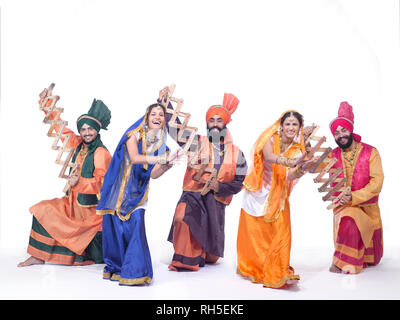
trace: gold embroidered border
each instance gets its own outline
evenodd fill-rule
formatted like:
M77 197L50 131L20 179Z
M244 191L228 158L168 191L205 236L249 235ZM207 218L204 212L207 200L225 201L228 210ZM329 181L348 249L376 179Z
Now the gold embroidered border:
M362 258L364 254L364 249L362 250L358 250L345 245L344 244L336 243L335 246L335 250L346 255L350 257L358 260Z
M238 266L237 269L237 273L242 276L249 279L251 281L256 283L263 284L263 286L274 288L279 288L283 286L288 280L300 280L300 276L299 275L295 275L289 274L285 275L279 282L272 284L274 283L271 283L260 280L257 278L251 275L248 276L243 274L239 268Z
M130 279L121 277L120 275L108 273L103 273L103 279L109 279L113 281L119 281L120 284L127 285L136 285L143 284L145 283L150 284L152 280L152 278L148 277L134 278Z
M333 257L333 264L343 271L344 273L357 274L361 272L363 268L363 266L356 266L349 263L345 262L340 259L336 257Z
M356 152L354 158L353 162L353 166L351 168L350 177L347 177L347 171L345 167L347 163L344 158L343 152L341 149L341 157L343 170L344 178L345 176L347 183L348 181L348 186L351 186L352 184L353 175L356 164L358 160L359 155L363 147L361 143L358 143Z
M147 200L149 191L149 187L148 185L145 194L140 202L124 216L121 214L120 209L116 210L117 216L121 219L119 220L125 221L129 220L129 219L131 215L136 209L138 207L144 203Z
M219 170L216 180L219 181L223 166L225 165L228 160L227 161L228 156L231 164L233 162L234 152L234 147L232 143L228 149L228 147L226 144L225 147L224 147L226 151L224 158ZM217 201L226 205L230 205L228 201L224 201L220 199L214 194L214 197ZM211 148L211 153L212 163L212 167L214 167L214 151L212 147ZM235 171L236 171L237 162L236 160Z
M131 161L129 164L127 170L125 161L126 157L125 150L124 148L124 173L122 179L122 181L119 193L115 210L96 210L96 214L101 215L110 214L114 215L114 213L116 213L120 220L125 221L129 220L130 217L134 210L141 205L147 200L149 191L149 183L148 185L145 193L141 201L130 211L124 216L121 214L120 209L123 199L126 185L129 179L133 163Z
M77 199L75 200L78 205L78 206L86 208L96 207L97 205L98 204L88 205L83 205L79 203Z
M374 260L374 255L364 255L364 262L369 263L374 263L375 259Z
M265 221L268 222L272 222L276 221L279 217L280 213L284 211L285 204L287 196L287 183L284 184L283 192L281 196L280 201L279 208L271 218L267 218L266 216L269 206L269 201L268 199L273 197L274 196L272 196L276 189L272 187L272 183L271 185L270 192L263 210L263 216ZM287 157L292 156L293 153L299 149L297 145L291 145L290 148L286 149L286 151L282 153L282 156L286 156ZM280 145L281 143L279 139L279 143L277 149L278 147L280 151ZM287 171L288 169L286 167L286 174L287 176Z

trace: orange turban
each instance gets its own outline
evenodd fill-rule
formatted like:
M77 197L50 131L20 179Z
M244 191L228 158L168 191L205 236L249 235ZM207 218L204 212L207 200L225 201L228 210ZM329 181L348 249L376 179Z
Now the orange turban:
M228 124L231 120L231 116L235 111L240 101L239 100L235 95L229 93L225 93L222 105L214 105L209 108L206 114L206 122L208 122L213 116L218 115L222 118L225 124Z

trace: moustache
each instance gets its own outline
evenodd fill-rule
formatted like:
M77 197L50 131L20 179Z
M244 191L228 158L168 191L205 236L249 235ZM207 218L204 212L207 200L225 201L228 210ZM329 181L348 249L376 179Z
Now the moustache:
M226 127L221 128L216 126L209 128L207 128L207 135L210 141L217 142L224 140L224 139L226 135Z
M353 134L350 134L350 135L342 137L336 140L335 138L335 141L340 148L342 149L346 149L350 147L353 141ZM341 143L342 139L347 139L347 142L345 143Z

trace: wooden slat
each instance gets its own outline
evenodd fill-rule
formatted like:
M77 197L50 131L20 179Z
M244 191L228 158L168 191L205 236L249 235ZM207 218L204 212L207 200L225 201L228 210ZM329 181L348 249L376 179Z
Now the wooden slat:
M40 100L39 105L39 109L46 112L43 122L50 125L47 135L49 137L54 138L52 144L51 149L58 151L55 163L62 166L58 176L64 179L69 179L72 172L77 169L77 164L72 163L71 160L74 153L74 149L67 147L69 141L71 137L71 134L66 135L62 133L64 129L68 122L61 120L60 116L64 109L56 106L56 103L59 101L60 97L52 94L55 84L53 83L47 88L47 96ZM64 192L68 191L70 186L69 186L68 181L64 188ZM72 168L71 173L66 176L65 172L68 168ZM60 126L58 132L55 132L55 128L56 124ZM64 139L62 146L58 145L60 139ZM45 107L50 99L51 101L50 106ZM54 119L50 119L50 116L55 113ZM64 154L66 154L65 160L61 160Z

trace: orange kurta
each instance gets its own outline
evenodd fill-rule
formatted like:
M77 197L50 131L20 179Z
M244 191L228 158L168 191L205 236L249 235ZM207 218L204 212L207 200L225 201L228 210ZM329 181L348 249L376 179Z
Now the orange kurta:
M31 207L30 211L51 236L61 245L64 246L77 254L82 255L85 249L94 237L98 231L102 230L102 217L96 214L96 205L90 206L82 206L77 201L77 197L78 193L94 194L99 194L101 187L103 178L107 170L111 160L111 155L104 147L99 147L95 150L94 157L94 167L93 178L86 178L80 177L78 183L70 189L69 196L42 201ZM76 148L82 141L80 136L75 134L70 130L65 128L62 134L71 134L72 136L68 144L68 148ZM86 156L77 155L76 161L79 165L79 172Z

